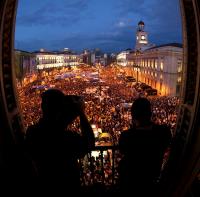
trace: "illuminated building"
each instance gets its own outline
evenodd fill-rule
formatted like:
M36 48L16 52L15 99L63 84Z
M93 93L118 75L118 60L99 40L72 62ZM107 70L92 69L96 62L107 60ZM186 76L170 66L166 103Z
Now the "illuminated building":
M123 66L128 66L131 56L130 55L131 53L131 49L126 49L128 50L123 51L118 54L116 58L117 62L118 65Z
M160 95L174 96L179 95L180 91L180 84L182 80L182 58L183 52L182 45L177 43L169 43L171 44L166 44L158 46L148 49L143 52L134 54L135 58L135 67L133 66L134 71L138 71L135 69L138 69L139 73L139 81L143 82L149 85L153 88L157 89Z
M64 51L60 52L49 52L42 50L38 51L40 52L35 52L36 56L37 69L44 69L49 68L62 67L75 66L79 65L80 61L80 56L71 52L68 48L65 48Z
M138 78L138 81L143 82L149 85L153 88L157 89L159 95L166 96L178 96L180 93L180 86L182 82L182 73L183 51L182 44L176 43L170 43L157 46L148 43L148 34L144 30L144 22L140 21L138 24L138 29L136 33L136 41L135 52L128 55L129 56L124 57L124 61L129 68L133 70L133 75Z

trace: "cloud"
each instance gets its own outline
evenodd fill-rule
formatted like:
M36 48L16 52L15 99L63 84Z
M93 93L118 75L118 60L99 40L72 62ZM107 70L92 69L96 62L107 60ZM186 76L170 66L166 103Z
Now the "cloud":
M72 10L77 9L78 9L78 10L87 8L88 4L88 0L66 0L68 1L64 2L64 6L62 6L66 9L74 9Z
M153 0L149 1L141 0L109 0L106 5L104 0L95 4L96 0L60 0L52 1L46 0L40 1L36 4L34 0L21 0L21 2L27 3L27 8L25 12L21 9L17 17L17 32L21 40L16 41L17 45L19 45L21 49L32 50L43 48L55 50L67 47L80 51L85 48L95 48L97 47L107 51L116 50L122 50L128 48L134 48L137 23L142 19L145 23L145 29L149 34L149 41L156 44L160 44L169 42L180 41L181 39L181 21L178 0ZM30 36L25 36L23 32L30 33ZM34 39L37 35L40 39ZM102 9L104 9L104 14L102 14Z
M115 24L117 25L113 25L119 28L126 28L133 27L132 22L130 19L124 18L122 19L121 19Z
M144 0L126 0L120 1L122 0L117 0L117 7L119 10L119 12L121 16L128 15L130 13L134 13L136 15L137 13L141 13L140 14L144 11L142 9L144 4L145 4L146 1Z
M115 28L112 32L105 32L91 35L80 33L71 34L71 35L64 38L47 40L41 39L32 39L20 41L21 40L16 40L16 48L19 48L25 50L32 51L37 50L41 48L44 48L48 50L59 50L64 48L67 47L79 52L86 48L89 49L99 48L106 52L118 51L123 50L127 48L133 48L134 44L134 37L132 32L126 29L119 29Z
M120 27L125 27L126 26L125 22L121 21L116 25Z
M179 5L179 1L177 0L153 0L149 1L141 0L125 0L121 1L118 1L118 5L120 16L127 19L128 17L131 21L132 19L132 24L135 24L135 30L137 26L137 23L142 19L145 23L145 30L149 32L150 36L150 37L158 34L158 32L163 36L162 40L170 40L167 38L178 37L178 40L180 40L182 32L181 27L181 18ZM174 36L174 34L178 35L179 36Z
M19 15L17 17L17 25L25 26L46 25L71 25L77 22L81 19L81 13L87 8L88 4L89 3L85 0L69 0L65 2L64 2L60 0L56 0L58 1L52 1L47 3L43 5L38 8L34 7L30 8L32 9L32 14L31 12L27 13L23 12L23 10L18 10ZM61 1L62 3L58 3Z

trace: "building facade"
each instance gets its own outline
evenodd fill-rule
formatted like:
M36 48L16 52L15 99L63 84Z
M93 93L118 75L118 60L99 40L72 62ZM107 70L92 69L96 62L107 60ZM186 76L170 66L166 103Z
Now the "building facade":
M34 54L26 51L19 50L15 50L15 73L16 77L19 81L23 80L24 77L28 74L36 72L37 68L36 67L36 58Z
M131 55L131 49L127 49L127 50L120 52L116 57L117 64L124 67L129 65L130 63L131 57L130 53Z
M121 52L117 57L117 61L118 65L126 67L126 75L132 75L139 81L145 83L153 88L157 89L159 95L166 96L179 96L181 84L183 79L182 75L183 57L183 49L182 44L178 43L170 43L157 46L153 45L154 44L149 44L148 37L148 33L144 31L144 22L140 21L138 24L136 35L136 40L135 51L129 52Z
M140 53L134 54L134 63L130 61L130 65L132 64L135 76L138 75L138 80L147 84L156 89L160 95L167 96L178 96L180 93L180 85L182 81L182 75L183 49L181 44L175 43L171 43L163 45L157 46L146 50Z
M65 50L61 52L47 52L43 50L38 51L40 52L35 52L36 58L37 69L44 69L49 68L64 67L77 66L80 64L81 60L80 55L75 54L67 50Z
M88 65L91 65L91 52L89 50L85 50L81 53L80 57L81 55L81 62Z

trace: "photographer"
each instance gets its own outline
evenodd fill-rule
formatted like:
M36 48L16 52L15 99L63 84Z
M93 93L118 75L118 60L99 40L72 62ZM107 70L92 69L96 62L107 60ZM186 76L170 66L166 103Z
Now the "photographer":
M82 157L93 148L95 144L94 135L91 127L84 112L84 103L80 96L70 95L65 96L62 92L56 89L50 89L41 94L42 100L41 106L43 115L37 124L30 126L27 130L25 142L28 150L36 166L38 173L38 183L47 183L48 187L43 189L47 191L55 189L57 191L71 193L78 193L80 190L80 172L78 163L78 159ZM76 133L69 130L67 128L78 116L80 119L81 134Z

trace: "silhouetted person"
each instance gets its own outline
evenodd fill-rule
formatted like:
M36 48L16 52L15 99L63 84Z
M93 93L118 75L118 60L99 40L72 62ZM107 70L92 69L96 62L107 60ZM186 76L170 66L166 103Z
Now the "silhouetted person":
M126 131L122 132L120 138L119 142L119 146L120 150L123 155L120 165L120 188L122 193L133 194L138 197L141 196L156 196L156 186L157 180L160 175L161 168L164 154L167 148L170 144L171 138L171 134L169 128L165 125L158 125L154 124L151 120L152 111L150 102L145 98L139 98L134 101L131 108L132 122L132 128Z
M44 114L37 124L29 127L26 134L26 144L30 154L35 162L35 165L38 171L38 182L41 184L47 185L47 190L59 189L58 191L72 192L76 193L80 191L80 173L78 160L82 157L94 147L94 135L91 127L84 113L84 102L77 96L70 95L66 96L60 91L55 89L50 89L42 94L42 100L41 107ZM81 134L67 130L67 128L78 116L80 119Z

